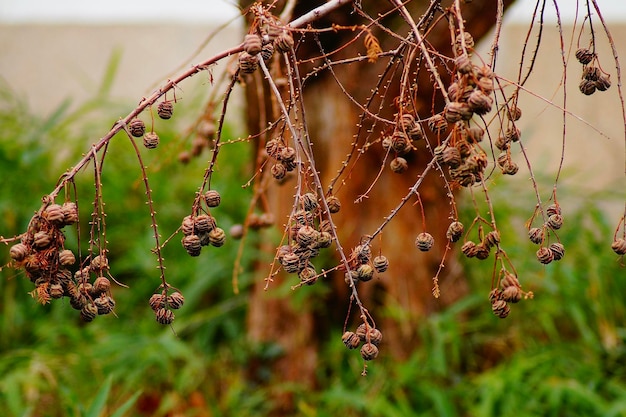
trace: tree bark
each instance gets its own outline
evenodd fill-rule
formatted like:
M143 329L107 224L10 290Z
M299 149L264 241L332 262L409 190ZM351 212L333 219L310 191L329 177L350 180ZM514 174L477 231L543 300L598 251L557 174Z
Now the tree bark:
M450 201L440 175L433 171L428 174L418 191L425 212L426 226L424 230L420 208L412 198L372 244L374 254L382 253L390 260L389 270L368 283L360 284L359 293L384 335L380 353L401 360L409 356L419 342L417 324L421 318L459 299L467 290L462 271L454 257L448 254L439 281L442 296L438 299L432 296L432 281L446 250L446 231L451 220ZM305 305L295 305L291 297L277 297L264 289L265 281L258 279L250 294L249 335L252 340L277 342L284 350L284 355L273 364L275 374L279 379L313 385L319 344L329 334L329 329L342 328L349 305L349 291L341 272L336 272L315 284L333 289L322 295L318 290L306 295ZM432 157L422 144L408 156L409 170L401 175L392 173L386 165L376 180L385 154L379 143L360 156L361 160L351 172L344 185L337 185L333 192L342 201L342 210L334 216L341 243L348 253L364 235L371 234L407 193ZM314 149L316 165L325 188L340 167L355 140L364 141L354 137L362 110L342 91L332 73L325 71L306 81L304 96L307 124ZM336 77L354 101L364 104L389 60L381 58L375 63L363 61L335 67ZM273 111L267 84L258 73L247 80L248 126L250 133L259 132L279 116ZM497 1L474 1L464 5L465 29L478 40L490 30L495 22ZM443 100L435 98L432 76L422 67L416 80L418 94L415 103L418 115L424 118L442 110ZM294 191L292 182L269 192L269 203L281 227L291 210ZM428 40L430 48L452 57L449 23L443 19L429 28ZM303 62L322 53L310 34L296 49L302 75L324 63L321 58ZM337 10L313 25L318 28L330 27L332 23L345 26L367 23L348 6ZM328 54L354 37L353 31L340 30L321 34L319 40ZM399 95L399 82L393 82L380 107L380 116L391 119L396 111L392 100ZM366 54L361 39L332 54L332 60L336 61ZM404 38L411 30L396 12L381 23ZM427 231L435 237L435 246L427 253L420 253L414 246L416 234ZM395 49L400 42L373 25L372 29L384 51ZM363 0L363 5L371 17L390 10L389 3ZM324 1L298 1L294 13L296 18ZM417 22L429 5L414 0L407 5ZM367 198L355 203L373 181L378 181ZM353 330L359 323L359 317L350 317L347 328ZM267 276L267 262L260 264L260 277ZM360 133L365 136L370 119L366 119ZM280 274L277 281L294 279ZM451 2L443 2L442 7L448 7ZM297 291L310 291L307 286ZM504 2L507 8L513 0ZM437 144L432 136L428 141Z

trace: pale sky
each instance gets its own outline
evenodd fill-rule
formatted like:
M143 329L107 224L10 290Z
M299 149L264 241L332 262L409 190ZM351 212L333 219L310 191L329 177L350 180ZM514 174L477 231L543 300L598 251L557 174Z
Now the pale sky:
M13 23L109 23L154 22L177 23L185 22L196 23L225 21L237 15L236 0L109 0L105 1L89 0L0 0L0 22ZM622 19L626 21L626 0L596 0L606 20ZM537 0L518 0L513 9L509 11L509 19L525 21L530 17ZM562 19L567 20L574 16L576 0L558 0ZM553 0L548 0L548 9L552 10ZM580 8L584 6L584 0L579 0ZM494 0L479 0L483 1L496 1Z

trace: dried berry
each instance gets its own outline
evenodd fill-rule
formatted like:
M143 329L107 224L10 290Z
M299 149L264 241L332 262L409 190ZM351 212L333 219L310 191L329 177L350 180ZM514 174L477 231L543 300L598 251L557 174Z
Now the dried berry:
M516 121L520 119L522 115L522 111L521 110L517 105L514 104L508 107L508 114L509 120L514 121Z
M542 247L536 252L536 256L540 263L544 264L548 264L554 260L554 256L552 252L549 248L545 247Z
M58 204L51 204L45 209L43 213L43 217L51 223L56 225L60 225L64 223L64 215L62 206Z
M619 255L625 255L626 253L626 239L620 238L618 238L612 243L611 247L614 252Z
M221 202L221 197L218 191L214 190L209 190L205 193L204 198L206 205L211 208L219 206Z
M18 244L14 245L13 245L10 250L10 257L15 261L20 262L24 260L28 254L28 250L27 246L21 243Z
M361 264L357 269L357 278L361 281L365 282L370 281L373 277L374 272L374 268L371 265L367 264Z
M468 99L468 104L470 110L478 115L484 115L491 111L493 104L493 99L485 93L493 90L493 81L487 78L481 78L485 80L491 85L491 90L486 86L481 86L482 90L474 90L470 95Z
M59 264L63 266L73 265L74 264L76 260L74 255L72 251L67 249L60 251L58 256L59 258Z
M209 238L210 240L210 244L215 247L220 247L224 245L226 237L224 230L218 227L216 227L208 233Z
M584 79L580 82L579 87L579 89L582 93L586 95L590 95L594 93L596 90L596 85L594 81L586 80L588 79Z
M134 119L129 123L128 127L130 132L133 137L141 137L144 135L145 131L145 126L144 122L140 119Z
M194 231L198 234L204 233L208 233L216 227L216 223L215 219L211 216L207 214L200 214L195 218Z
M273 164L270 170L271 174L276 180L280 180L284 179L287 173L287 169L286 169L285 165L280 162L275 163L277 164Z
M575 55L577 59L580 63L584 65L589 64L595 57L597 55L590 50L586 48L580 48L576 51Z
M78 222L78 208L75 202L65 202L62 206L63 213L64 217L63 221L65 225L70 225Z
M441 114L437 114L428 119L428 126L431 131L436 134L440 134L444 133L447 129L448 124L445 118Z
M432 247L434 243L434 239L432 235L426 232L421 232L417 237L415 241L415 245L419 250L424 252L429 251Z
M362 347L360 351L362 358L367 361L375 359L378 355L379 351L377 347L372 343L365 343Z
M549 249L552 253L554 261L558 261L562 259L565 253L565 249L563 245L559 242L555 242L555 243L550 244Z
M346 331L342 336L342 341L348 349L356 349L360 345L361 341L359 337L354 333L350 331Z
M256 55L261 52L262 48L262 43L261 39L258 35L254 34L247 34L244 38L243 44L243 48L245 52L252 56Z
M536 244L540 244L543 242L544 238L544 232L542 228L531 228L528 233L529 238L531 242Z
M173 114L173 104L170 100L166 100L164 101L159 103L157 108L157 112L158 116L162 119L167 120L171 118Z
M175 291L167 297L167 303L170 308L174 309L178 309L183 306L185 299L184 301L184 297L179 291Z
M155 313L157 322L164 325L168 325L172 323L174 320L175 316L173 312L173 311L163 308L159 308Z
M331 196L327 198L327 202L328 208L330 213L336 213L340 211L341 207L341 203L339 199L335 196Z
M245 74L250 74L256 71L258 67L258 62L255 56L251 55L245 51L242 51L239 55L238 59L239 63L239 67L241 71Z
M43 231L38 231L40 232L35 233L33 242L35 247L42 249L47 247L51 244L52 240L52 238L47 232Z
M86 322L91 322L95 318L98 313L98 309L97 308L93 303L89 302L84 305L81 310L80 313L82 320Z
M475 250L475 257L480 260L484 260L488 258L490 253L490 251L489 247L485 244L481 242L480 244L476 245Z
M109 296L102 294L102 295L94 299L94 305L96 306L98 315L105 315L111 313L115 305L115 301Z
M296 235L296 240L299 245L306 247L314 243L317 239L319 232L312 227L307 225L300 227Z
M456 242L457 241L461 238L464 231L464 227L462 223L457 221L450 223L446 233L446 237L452 242Z
M408 169L408 163L406 159L401 157L395 157L390 163L390 168L392 172L400 174L404 172Z
M522 292L520 288L517 286L514 285L506 287L502 292L501 295L501 299L506 302L511 303L516 303L520 301L522 297Z
M276 48L279 52L284 53L289 52L293 48L294 44L294 40L290 32L286 31L282 31L275 40L274 43Z
M362 264L368 263L370 262L372 253L371 252L371 247L367 244L361 244L363 245L358 245L354 250L355 253L358 261Z
M261 50L261 56L264 61L267 62L270 60L274 52L274 45L271 43L266 43L268 44L264 44Z
M182 244L184 248L190 256L199 256L201 252L201 247L202 249L200 238L197 234L191 234L183 237Z
M388 258L383 255L378 255L380 256L376 256L373 260L373 266L376 271L376 272L381 273L385 272L388 268L389 264Z
M600 75L596 81L594 83L595 86L598 91L604 91L608 90L611 86L611 82L609 77L608 76Z
M101 276L97 278L96 279L93 284L92 290L94 294L101 294L110 291L111 284L109 279L105 277Z
M156 312L158 309L166 307L165 306L166 296L162 294L158 293L159 294L154 294L150 297L149 302L150 308Z
M507 303L502 299L498 299L500 300L495 300L492 304L492 310L495 315L500 318L506 318L510 312L510 308Z
M144 147L148 149L152 149L156 148L159 144L160 140L159 135L154 132L149 132L144 135L143 139L143 143Z
M494 231L489 232L485 237L484 241L485 245L489 248L496 246L500 243L500 236L499 232L494 230Z
M477 244L472 241L466 241L461 248L462 253L469 258L475 257L477 253Z
M109 269L109 265L108 258L104 255L96 255L91 261L90 265L90 269L93 271L100 271Z
M557 230L561 228L563 224L563 217L559 214L553 214L548 217L548 222L547 220L546 225L550 228L554 230Z
M316 210L318 206L317 199L316 195L312 193L305 193L300 197L300 201L304 210L311 212Z
M562 212L559 204L550 204L546 209L546 214L549 216L551 216L555 214L562 214Z

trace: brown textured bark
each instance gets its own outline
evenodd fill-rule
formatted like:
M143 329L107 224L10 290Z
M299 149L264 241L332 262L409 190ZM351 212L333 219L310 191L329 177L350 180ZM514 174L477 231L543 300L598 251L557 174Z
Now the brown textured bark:
M413 243L417 234L423 230L421 213L413 198L385 230L381 238L372 242L374 252L381 250L390 260L389 270L376 279L360 286L359 293L385 336L380 355L391 355L400 359L407 357L419 341L415 329L420 318L451 303L467 291L462 272L453 256L448 255L445 269L440 276L441 298L435 299L432 294L432 279L444 253L446 242L445 233L450 221L450 206L442 180L437 173L431 171L419 190L426 214L427 231L435 237L435 247L428 253L419 253ZM349 294L341 273L335 273L330 280L323 279L315 285L332 286L332 291L325 297L307 297L307 305L295 308L289 298L277 298L263 290L264 282L259 278L250 295L249 334L254 341L268 340L281 344L285 353L275 364L274 370L280 379L313 384L320 335L324 335L330 326L340 327L344 321L348 306ZM408 191L431 158L423 146L409 155L410 170L401 175L394 174L386 167L368 199L358 204L353 203L370 185L378 173L384 154L379 144L361 156L361 161L342 187L336 186L336 194L342 202L342 210L334 217L341 241L346 251L358 244L360 237L373 232ZM361 110L347 98L329 72L325 72L307 82L304 95L307 123L314 147L316 165L325 187L340 167L351 146ZM362 62L338 67L335 74L351 96L363 104L388 60L381 59L376 63ZM258 132L277 116L272 110L269 90L258 73L247 84L248 124L251 133ZM496 13L496 1L476 1L464 5L465 29L478 39L491 29ZM442 103L433 103L433 81L423 68L417 80L419 95L416 107L423 117L434 106L436 111L441 111ZM289 183L270 192L270 205L281 225L291 209L294 189ZM450 55L450 32L445 19L435 26L428 38L431 47ZM363 23L348 6L332 13L314 27L328 27L332 23L347 25ZM352 32L339 31L319 36L327 53L355 36ZM360 39L331 57L336 60L365 53ZM403 36L409 32L408 27L396 13L382 23ZM383 105L381 115L390 119L396 110L390 101L400 93L396 82ZM319 55L319 49L310 39L298 48L298 59ZM373 16L390 8L387 2L371 2L364 0L363 7ZM399 41L374 29L384 51L397 47ZM300 1L294 11L297 16L325 2ZM428 5L416 0L407 6L416 17L421 15ZM322 62L318 60L303 68L303 73ZM350 320L350 328L358 326L358 317ZM263 263L260 275L265 274L267 263ZM506 7L513 1L505 1ZM263 105L264 111L257 111Z

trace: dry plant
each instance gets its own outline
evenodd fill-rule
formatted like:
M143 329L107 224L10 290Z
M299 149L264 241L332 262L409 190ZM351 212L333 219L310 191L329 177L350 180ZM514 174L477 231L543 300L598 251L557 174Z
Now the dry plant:
M558 232L565 225L558 196L559 168L550 191L539 189L518 123L523 111L517 104L520 96L528 93L563 112L563 151L568 138L567 121L577 117L568 110L565 92L568 72L565 56L573 49L580 64L580 91L586 95L606 92L612 85L609 67L613 67L623 114L620 66L614 42L595 0L583 1L572 44L567 44L561 31L563 103L556 103L524 87L532 72L541 36L546 1L538 1L527 36L528 50L523 50L516 80L501 78L496 69L504 6L499 0L497 13L492 17L495 28L487 56L479 56L471 33L465 30L464 2L432 0L423 15L415 16L409 12L410 1L388 0L385 14L369 15L359 1L331 0L289 22L295 2L289 0L281 11L271 2L256 2L243 12L251 23L242 42L192 67L162 85L93 144L81 160L60 177L55 188L46 196L23 234L0 240L10 246L11 267L22 269L35 286L32 297L43 304L66 296L85 321L114 311L106 234L107 224L101 185L108 148L117 132L124 132L134 148L145 189L155 244L153 251L159 271L159 286L148 302L160 324L170 325L185 297L168 281L162 253L164 246L179 240L190 256L199 256L204 248L223 246L228 235L219 225L220 193L211 186L221 148L236 142L246 142L256 150L256 167L251 179L242 185L255 191L244 223L228 231L233 238L240 239L240 255L249 232L275 226L283 232L264 283L269 289L281 270L295 277L292 289L318 284L339 272L349 290L348 317L355 309L360 323L349 329L347 317L342 342L350 349L358 349L365 362L376 358L383 335L370 311L362 301L360 290L390 266L379 238L401 209L414 204L421 210L422 230L415 233L415 242L404 242L407 251L430 251L436 239L446 239L445 250L432 280L432 296L440 297L439 276L455 244L465 256L494 263L491 284L486 293L495 316L506 318L512 305L534 295L524 290L519 275L500 238L498 223L504 221L494 210L489 191L495 177L516 175L520 164L527 165L536 200L529 205L528 239L538 246L537 261L543 264L559 261L566 254ZM183 163L209 149L212 155L189 210L180 227L163 239L159 227L141 147L158 153L159 135L154 131L155 115L164 121L175 116L177 85L190 77L209 73L214 93L196 125L197 137L191 149L178 156ZM341 82L335 74L351 62L386 63L375 84L362 86L368 98L347 97L361 112L350 150L334 174L320 171L313 154L317 139L310 135L303 93L309 80L323 73L331 73L341 87ZM427 156L428 163L420 169L408 191L383 218L378 227L355 242L342 242L338 233L342 226L336 215L347 204L362 204L383 178L409 174L416 155ZM279 117L267 121L266 128L230 142L221 137L233 91L248 86L253 76L267 83L271 96L264 99ZM446 236L432 236L420 192L427 176L437 176L450 204ZM86 200L76 192L75 177L91 171L95 183L86 253L79 244L73 251L65 247L64 227L74 225L79 236L79 212ZM372 162L363 156L376 149L383 150L377 164L366 168L378 174L356 201L341 201L341 191L350 186L355 166ZM294 187L288 218L277 218L265 195L274 187ZM314 28L311 23L337 12L357 15L363 23L349 26L337 24ZM626 226L623 214L607 244L622 260L626 250ZM476 216L469 225L459 221L457 195L461 188L471 196ZM417 105L417 97L423 94L414 80L426 72L435 86L430 108ZM318 37L324 33L352 33L351 41L327 52ZM446 25L449 30L449 49L434 49L428 39L435 25ZM328 271L315 267L315 259L322 250L335 252L340 262ZM598 56L595 46L599 36L607 38L615 56ZM398 14L406 24L404 33L384 25L385 18ZM306 41L318 48L315 59L299 58L298 50ZM223 60L230 68L223 79L213 79L212 67ZM361 52L349 58L336 59L337 52L357 44ZM392 38L396 46L384 50L380 36ZM239 264L234 267L233 288L237 293ZM534 51L530 51L532 34L538 34ZM398 90L399 94L390 98L387 92ZM557 2L550 5L560 15Z

